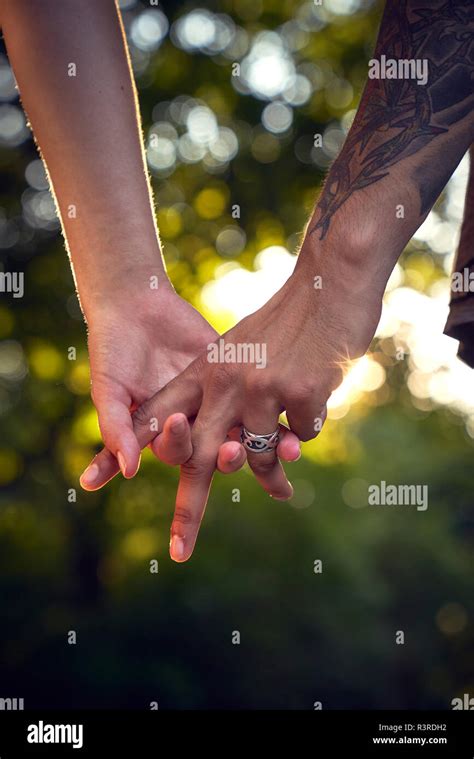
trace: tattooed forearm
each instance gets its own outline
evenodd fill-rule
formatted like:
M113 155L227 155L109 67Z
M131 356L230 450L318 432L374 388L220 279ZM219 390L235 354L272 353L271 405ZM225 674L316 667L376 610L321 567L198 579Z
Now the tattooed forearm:
M319 200L317 221L310 231L320 233L320 240L325 237L334 214L356 191L378 182L390 173L390 168L403 159L413 155L448 131L453 125L472 114L474 98L474 4L471 0L389 0L383 17L374 59L387 65L385 76L368 80L355 121L340 154L331 169ZM449 161L423 176L419 168L411 177L420 194L420 218L428 211L456 165ZM403 71L408 73L410 60L413 64L412 71L421 72L422 66L415 63L423 61L427 72L427 78L389 78ZM395 62L390 70L390 60Z

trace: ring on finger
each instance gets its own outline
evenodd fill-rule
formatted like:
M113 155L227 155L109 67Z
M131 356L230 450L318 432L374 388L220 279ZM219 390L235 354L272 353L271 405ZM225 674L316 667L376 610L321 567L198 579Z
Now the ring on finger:
M277 448L280 438L280 431L278 427L274 432L266 434L258 434L251 432L244 426L241 427L241 443L247 450L253 453L263 453L275 450Z

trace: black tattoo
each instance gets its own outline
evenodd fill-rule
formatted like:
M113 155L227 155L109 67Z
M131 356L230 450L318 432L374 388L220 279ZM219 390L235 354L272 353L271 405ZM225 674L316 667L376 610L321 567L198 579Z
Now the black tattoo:
M320 240L325 237L334 214L356 191L374 184L388 175L390 167L421 149L471 112L474 104L474 3L470 0L389 0L383 18L375 55L376 60L383 56L398 61L427 61L428 75L426 84L419 84L416 79L377 78L368 80L355 121L341 152L330 171L318 203L319 219L310 232L320 231ZM436 187L422 186L420 173L414 178L419 188L421 204L420 216L428 210L434 195L434 201L454 169L455 165L448 170L440 167L435 171Z

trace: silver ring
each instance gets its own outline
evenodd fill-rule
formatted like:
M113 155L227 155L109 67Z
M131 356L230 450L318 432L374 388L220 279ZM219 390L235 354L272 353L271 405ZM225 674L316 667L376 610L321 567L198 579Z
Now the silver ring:
M241 442L245 448L253 453L262 453L272 451L276 449L278 445L280 437L280 432L278 427L274 432L268 434L260 435L251 432L242 425L241 434Z

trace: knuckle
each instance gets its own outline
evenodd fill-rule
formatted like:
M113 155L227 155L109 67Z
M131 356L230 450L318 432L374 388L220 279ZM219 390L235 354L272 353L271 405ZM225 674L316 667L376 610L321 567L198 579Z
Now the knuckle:
M196 514L191 510L185 507L177 507L175 510L174 518L173 522L181 525L185 525L189 526L192 525L199 524L200 521Z
M189 480L196 480L202 478L209 470L214 465L209 461L201 457L195 456L189 459L186 463L182 465L182 474Z
M320 417L305 417L288 414L288 420L290 428L294 433L302 442L306 442L315 438L319 434L324 422Z
M273 384L268 372L257 369L248 373L245 379L245 389L247 394L252 397L259 396L267 396Z
M256 474L264 475L268 474L272 472L275 466L276 461L275 458L268 458L264 455L262 458L252 457L249 461L250 466Z
M313 397L316 391L316 384L311 382L298 382L290 388L287 393L289 403L298 404L303 403Z

